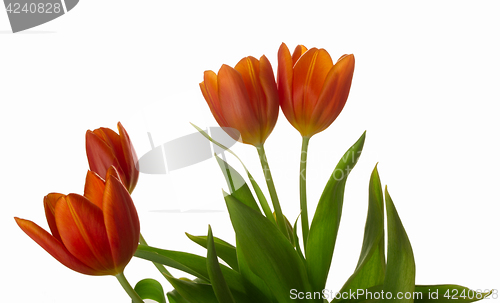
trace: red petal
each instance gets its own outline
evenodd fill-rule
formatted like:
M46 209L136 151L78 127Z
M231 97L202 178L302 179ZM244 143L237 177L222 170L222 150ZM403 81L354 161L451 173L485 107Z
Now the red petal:
M101 209L102 209L102 201L104 192L105 182L98 174L92 171L88 171L86 177L84 192L84 196L90 201Z
M105 137L104 133L99 129L94 132L87 131L86 136L86 149L90 170L95 172L103 178L105 177L107 170L112 164L119 169L120 164L114 153L114 151L110 146L107 141L103 140L102 137Z
M58 230L57 227L55 219L55 211L56 203L58 199L65 195L58 193L51 193L44 197L44 206L45 212L49 227L53 236L58 240L61 241L61 238Z
M113 262L104 224L103 213L101 209L84 197L76 194L69 194L63 201L59 201L56 206L55 214L57 226L61 236L63 244L67 248L69 252L85 264L98 272L105 274L115 275L122 271L116 271Z
M129 193L120 181L113 176L109 176L106 181L105 193L103 200L103 205L104 223L106 227L107 238L109 239L109 244L116 269L121 272L131 259L137 248L139 241L140 231L140 227L138 215Z
M126 183L126 187L131 194L137 183L139 175L138 164L138 160L137 155L128 134L125 129L119 121L118 124L118 128L121 142L121 146L123 153L125 161L122 167L123 170L128 179L128 183Z
M70 253L63 245L62 243L39 226L31 221L18 218L15 219L20 228L31 238L37 243L53 257L67 267L82 274L93 275L101 275L101 273L91 268L84 264Z

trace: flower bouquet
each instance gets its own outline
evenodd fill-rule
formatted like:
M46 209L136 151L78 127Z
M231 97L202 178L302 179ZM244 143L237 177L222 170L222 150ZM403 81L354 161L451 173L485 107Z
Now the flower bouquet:
M340 159L325 187L312 217L307 212L306 176L309 141L313 136L329 127L341 112L348 98L356 60L353 55L344 55L334 63L327 50L297 46L292 54L283 43L278 52L278 65L276 77L270 62L265 56L244 58L233 67L224 64L217 73L207 70L200 85L201 91L215 119L232 139L257 148L266 183L265 187L258 184L248 169L236 154L198 127L193 125L208 140L233 156L242 164L242 175L224 159L216 155L216 159L227 182L227 190L222 193L236 238L223 240L214 236L209 225L207 235L200 236L186 235L194 242L207 249L204 256L149 246L140 232L139 218L131 196L139 178L138 159L125 128L118 122L118 133L108 128L100 128L86 133L86 149L90 169L87 173L83 195L50 193L43 200L50 233L31 221L15 218L20 228L58 261L72 270L89 275L111 275L116 277L134 303L140 303L147 299L163 303L236 303L335 302L350 303L384 301L401 302L471 302L498 295L496 290L476 291L457 285L415 285L415 264L412 247L387 188L383 190L376 163L370 178L368 208L364 236L358 263L341 289L335 292L325 289L339 229L347 179L361 155L366 134L362 134ZM287 218L283 213L267 159L264 144L277 122L280 107L286 118L302 137L299 171L300 209ZM133 287L123 275L125 268L133 256L151 261L174 289L165 293L161 283L153 279L143 279ZM173 276L167 268L174 268L190 275L191 279ZM269 193L270 201L265 197L266 186Z

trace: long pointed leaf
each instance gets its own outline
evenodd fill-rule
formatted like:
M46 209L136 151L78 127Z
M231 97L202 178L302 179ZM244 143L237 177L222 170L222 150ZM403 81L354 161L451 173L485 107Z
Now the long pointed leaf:
M219 264L211 227L209 226L208 236L207 241L208 241L207 248L207 267L212 287L217 298L220 303L235 303L234 299L223 275Z
M384 217L384 204L381 183L376 165L370 178L369 191L369 202L368 213L365 228L363 243L358 263L354 272L341 289L341 293L352 291L356 292L359 289L367 289L374 286L383 284L385 275Z
M140 244L134 256L178 269L195 276L209 283L210 280L207 269L207 261L205 257L183 252L165 250L143 245ZM224 276L227 280L228 285L230 289L245 293L245 289L242 283L242 279L240 274L224 265L221 265L221 269Z
M385 193L385 197L387 217L388 241L388 249L386 273L383 288L384 293L392 293L393 299L386 298L382 301L398 303L411 303L415 300L412 298L395 298L398 292L405 294L414 292L415 288L415 264L414 257L411 245L405 230L392 200L386 188Z
M300 291L310 291L310 287L307 280L307 275L305 267L297 253L287 238L272 223L259 213L239 201L231 195L226 195L225 198L231 221L245 258L253 272L265 282L280 303L289 302L297 302L290 297L290 292L294 289ZM305 301L298 300L298 302L305 302Z
M256 302L263 303L267 303L276 302L272 293L266 283L254 273L253 273L248 264L246 260L240 245L237 238L236 241L236 248L238 260L238 265L242 276L244 285L248 293L252 294L256 298Z
M191 303L219 303L216 297L210 284L198 283L193 282L182 279L177 279L168 275L164 275L170 283L184 299Z
M240 201L246 205L259 212L261 211L258 206L250 189L241 175L225 161L217 156L215 156L228 184L229 190L230 188L230 193ZM270 214L272 219L272 211ZM267 210L270 212L270 209Z
M239 271L238 266L238 262L236 254L236 248L230 244L214 236L214 241L217 252L218 257L225 261L228 265L236 271ZM194 236L190 234L186 233L187 237L196 243L205 248L207 248L207 236Z
M305 249L305 253L310 281L315 291L322 291L325 287L326 282L331 263L341 217L343 202L344 191L347 178L350 172L354 167L359 157L363 147L365 139L366 131L351 148L347 151L339 162L331 176L322 194L312 221L307 242Z

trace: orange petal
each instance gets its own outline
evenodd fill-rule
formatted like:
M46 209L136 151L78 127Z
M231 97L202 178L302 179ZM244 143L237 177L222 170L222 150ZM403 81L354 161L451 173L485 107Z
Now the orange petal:
M58 240L61 241L61 238L58 230L57 227L55 219L55 211L56 203L58 199L65 195L58 193L51 193L44 197L44 206L45 212L49 227L53 236Z
M308 50L305 46L301 45L298 45L295 49L293 54L292 55L292 64L295 65L295 64L304 53Z
M290 123L295 126L295 115L293 109L292 89L293 71L293 65L291 56L286 44L282 43L279 49L278 54L278 65L277 82L279 95L280 105L283 113Z
M242 59L238 62L234 68L241 76L247 92L248 94L248 99L252 108L252 112L254 112L260 125L265 118L265 107L266 97L263 90L262 91L260 80L259 81L260 65L259 60L253 57L249 56Z
M127 179L127 183L125 183L128 190L131 194L137 183L139 175L138 164L138 158L129 136L125 129L119 121L118 123L118 127L121 144L121 148L123 152L124 158L124 163L122 163L122 168Z
M274 75L272 67L267 57L263 56L260 59L259 73L260 83L265 96L266 103L261 106L265 106L264 111L265 109L265 127L262 127L262 142L264 142L267 138L273 129L277 121L279 112L279 97Z
M37 243L53 257L67 267L82 274L93 275L100 275L101 273L89 267L76 258L64 247L62 243L39 226L31 221L18 218L15 219L20 228L31 238Z
M86 178L84 190L84 196L90 201L101 209L102 209L102 201L104 192L105 182L98 174L94 172L89 170L87 173Z
M55 212L56 222L64 245L68 250L72 254L86 265L103 274L116 274L121 272L115 270L106 233L103 216L103 211L85 197L75 194L70 194L57 203Z
M310 124L309 120L316 105L326 77L333 66L333 63L328 53L323 49L318 50L314 48L312 48L301 56L294 67L293 89L294 109L299 122L302 126L302 135L304 135L303 131L305 126Z
M343 55L335 65L330 72L325 81L323 90L319 99L317 107L313 113L313 116L318 129L316 133L328 128L338 116L344 107L348 97L351 85L354 70L355 60L353 55Z
M129 193L120 181L111 175L106 180L106 184L103 202L104 223L106 227L107 238L109 239L109 245L114 263L116 269L121 272L131 259L137 248L139 242L140 230L139 218L131 197Z
M222 113L228 124L227 126L235 128L240 131L243 142L249 144L256 145L261 144L259 135L260 129L259 121L257 117L257 114L250 103L249 96L242 77L240 73L234 69L224 64L218 72L218 78L219 98L221 105Z

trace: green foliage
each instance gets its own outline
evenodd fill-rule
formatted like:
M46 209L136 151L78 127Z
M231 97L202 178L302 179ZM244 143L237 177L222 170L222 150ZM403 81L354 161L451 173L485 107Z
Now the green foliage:
M244 165L243 166L252 185L255 196L241 175L223 159L216 157L228 185L229 193L224 193L224 197L234 231L236 246L213 236L210 226L207 236L187 235L191 240L207 249L206 257L175 251L164 250L140 244L135 256L175 268L197 277L191 280L164 275L175 289L166 294L170 303L287 303L298 302L329 303L320 295L326 284L341 219L345 188L348 176L358 161L365 141L365 132L356 142L340 159L324 189L313 217L303 254L297 232L297 219L292 227L288 224L290 240L278 229L276 221L263 193ZM330 302L337 303L367 303L383 301L398 303L468 303L485 298L491 293L478 293L461 286L453 285L415 285L415 263L411 244L387 188L384 193L376 165L371 174L368 189L368 209L363 240L358 262L352 274L340 290L339 294L360 293L355 297L337 297ZM373 298L369 293L414 294L410 297L392 298ZM231 154L237 156L201 130L196 128L208 139ZM154 279L145 289L157 290ZM385 241L387 227L387 261L385 253ZM229 267L219 263L220 257ZM301 295L293 297L292 290Z

